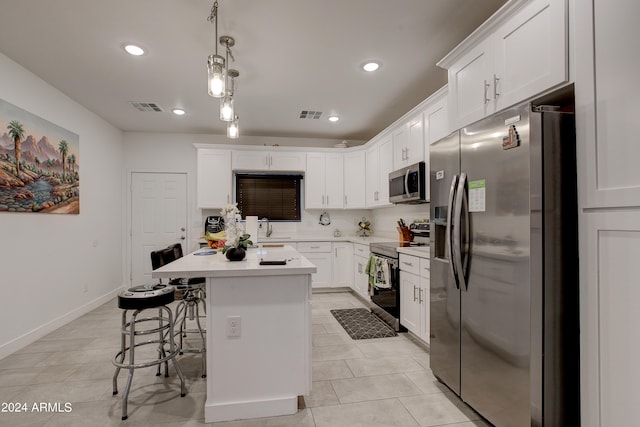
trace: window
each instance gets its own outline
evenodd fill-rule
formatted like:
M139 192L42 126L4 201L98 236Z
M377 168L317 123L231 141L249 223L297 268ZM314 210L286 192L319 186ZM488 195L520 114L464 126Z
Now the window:
M261 174L236 174L236 201L243 216L257 216L261 218L267 218L271 221L301 221L301 187L302 175L297 174L291 175Z

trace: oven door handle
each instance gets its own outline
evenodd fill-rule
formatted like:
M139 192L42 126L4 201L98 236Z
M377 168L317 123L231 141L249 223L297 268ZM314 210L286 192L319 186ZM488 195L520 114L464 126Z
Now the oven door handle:
M457 273L454 263L453 236L452 230L453 224L452 224L454 205L456 190L458 186L459 176L455 174L452 178L448 200L445 234L445 245L447 250L447 254L450 274L454 281L456 289L460 289Z

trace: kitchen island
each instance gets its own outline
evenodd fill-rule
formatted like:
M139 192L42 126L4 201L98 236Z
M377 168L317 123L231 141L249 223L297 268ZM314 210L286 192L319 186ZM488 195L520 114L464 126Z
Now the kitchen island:
M204 411L205 423L292 414L298 410L298 396L310 394L311 387L311 274L316 272L316 267L290 246L250 248L244 261L229 262L224 255L207 248L200 249L152 272L153 278L206 277L206 295L207 395ZM285 265L259 265L260 259L288 261Z

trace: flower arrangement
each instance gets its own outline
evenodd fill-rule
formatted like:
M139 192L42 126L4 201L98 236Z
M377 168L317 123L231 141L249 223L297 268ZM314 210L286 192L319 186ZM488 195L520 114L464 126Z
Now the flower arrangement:
M224 217L225 223L226 241L225 246L222 250L222 253L226 253L230 248L241 248L246 250L248 246L254 244L250 239L250 234L244 234L241 229L239 221L240 221L242 217L240 211L237 206L237 202L233 204L230 204L221 210L220 214Z

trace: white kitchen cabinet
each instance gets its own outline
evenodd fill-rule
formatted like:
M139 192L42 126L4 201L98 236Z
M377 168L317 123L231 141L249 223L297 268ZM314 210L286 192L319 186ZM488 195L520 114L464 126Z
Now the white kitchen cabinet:
M429 146L445 136L449 135L447 94L448 92L447 87L445 86L432 95L424 112L424 148L425 162L428 167L429 161Z
M354 254L354 285L352 289L368 301L370 297L368 293L368 274L365 272L368 261L368 257L359 256Z
M393 171L393 160L394 156L393 151L393 140L391 135L384 135L380 139L367 149L365 154L366 160L366 191L365 202L367 208L386 206L390 205L389 200L389 188L388 177L389 173Z
M457 129L567 81L568 77L568 30L565 0L516 0L508 3L437 64L448 70L449 88L449 112L452 129Z
M400 169L404 167L424 160L423 149L424 151L424 139L423 116L422 111L417 111L414 115L405 122L401 123L392 132L394 152L394 170Z
M400 274L400 323L415 335L426 343L429 344L430 324L429 318L430 314L430 299L429 294L430 290L429 259L405 254L400 254L399 260Z
M331 242L298 242L296 246L298 251L313 264L317 267L317 272L312 275L312 288L324 287L328 287L332 286L332 246Z
M234 150L232 154L232 170L257 171L305 171L306 157L304 152L300 152L251 150Z
M305 209L339 209L343 208L344 186L343 157L343 153L307 153L307 165L305 179Z
M370 252L369 246L364 244L354 243L353 246L353 262L354 268L353 270L354 276L352 289L365 299L370 301L370 297L368 293L368 285L369 277L365 270L369 260Z
M420 288L418 297L418 301L421 307L420 314L420 332L418 336L425 342L428 344L430 343L430 259L426 258L420 258Z
M637 388L640 381L640 345L636 337L640 316L637 308L640 294L636 285L640 270L640 172L637 164L640 157L640 146L636 140L640 92L637 81L640 70L640 57L637 53L637 41L640 37L640 26L636 23L640 12L640 3L635 0L608 0L604 1L575 1L573 21L575 25L574 54L576 130L580 224L580 353L581 423L587 427L603 427L634 424L637 416Z
M197 161L196 194L198 208L205 209L219 209L224 207L232 201L231 193L232 189L231 151L227 150L204 148L197 148Z
M640 206L640 169L637 164L640 157L640 144L636 143L638 131L637 122L640 115L640 87L637 82L640 74L640 57L637 53L637 42L640 37L640 27L636 21L640 13L640 3L633 0L613 0L594 2L576 2L575 77L576 124L578 147L579 182L585 208Z
M354 275L353 274L353 244L349 242L335 242L332 244L333 248L333 258L332 265L333 273L331 287L352 287Z
M344 154L344 209L360 209L365 208L366 181L365 170L365 150L349 152Z

